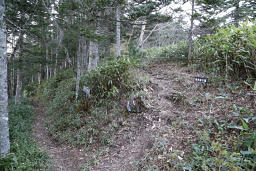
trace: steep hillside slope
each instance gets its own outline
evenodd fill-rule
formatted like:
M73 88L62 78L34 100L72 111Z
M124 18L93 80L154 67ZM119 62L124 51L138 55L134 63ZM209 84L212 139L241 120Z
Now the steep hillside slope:
M247 90L232 86L224 86L214 78L210 78L208 85L203 85L194 81L194 78L203 75L199 73L193 72L187 67L182 67L176 63L169 62L160 64L153 63L136 71L141 73L147 81L140 93L147 108L143 113L121 113L115 117L116 118L102 130L109 129L109 125L115 130L111 132L108 144L93 144L92 146L80 148L73 148L63 145L60 147L52 140L46 140L42 146L47 149L47 147L54 147L48 151L55 162L59 163L64 170L64 166L70 170L76 170L80 168L83 170L121 171L157 169L162 170L168 170L172 169L177 170L201 168L202 169L219 167L229 169L233 168L238 169L251 168L255 167L253 156L254 152L252 151L250 156L240 152L248 150L243 144L247 142L246 138L251 137L255 131L255 117L253 113L255 101L245 95ZM241 118L248 118L247 129L243 128ZM119 105L124 108L125 104L120 101ZM235 156L238 160L232 160Z

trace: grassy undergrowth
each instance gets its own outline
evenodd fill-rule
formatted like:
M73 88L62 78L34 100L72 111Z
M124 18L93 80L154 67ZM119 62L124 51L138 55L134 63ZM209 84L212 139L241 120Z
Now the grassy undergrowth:
M225 87L223 92L224 96L220 96L227 105L221 108L222 104L215 107L221 111L225 111L222 115L215 113L214 117L208 116L207 118L200 121L201 123L196 126L196 130L198 142L193 145L192 152L189 159L190 161L189 168L192 170L210 170L214 169L219 170L256 170L256 120L255 101L254 97L245 96L248 93L255 94L256 89L252 90L256 77L255 57L256 37L256 25L249 25L248 22L237 27L233 26L220 29L215 34L204 37L203 39L197 42L197 45L195 53L197 62L202 70L213 75L224 77ZM236 86L233 82L238 81ZM213 102L218 100L216 97Z
M256 122L255 99L246 95L247 93L251 94L255 94L256 92L252 90L256 77L255 57L256 27L244 24L239 27L229 27L219 30L216 34L208 36L197 41L193 54L194 59L192 68L201 72L195 74L206 75L212 81L208 84L208 88L202 91L196 90L194 94L187 95L187 101L192 102L186 111L202 113L202 117L194 123L185 119L174 119L176 124L172 125L166 125L153 137L155 141L151 149L146 149L145 153L141 159L136 162L138 170L221 170L256 170ZM176 54L182 59L188 50L177 44L181 48L176 48L173 45L168 48L152 48L147 50L149 58L160 61L166 55L165 59L170 61L175 59ZM174 130L189 129L194 133L189 137L185 137L186 147L190 149L188 154L182 150L172 149L173 138L170 138ZM194 91L190 86L182 86L180 91L184 94L188 93L187 89ZM184 52L176 51L178 49Z
M252 112L244 108L240 108L235 110L236 119L223 119L219 120L213 117L207 115L203 118L197 121L197 123L190 128L195 130L195 136L193 136L194 141L193 145L189 142L191 138L187 137L187 144L192 151L188 154L184 154L184 151L174 149L170 151L173 141L167 138L172 134L173 128L170 126L166 126L162 128L159 133L153 136L155 140L152 149L146 149L144 156L140 160L136 162L138 170L187 170L191 171L196 170L234 170L238 171L243 170L256 170L256 145L255 147L256 139L256 119Z
M189 157L189 161L187 165L190 170L209 170L213 169L222 170L256 170L256 118L252 111L247 109L243 107L238 107L234 105L233 108L233 115L232 119L225 119L219 120L212 117L209 117L199 121L196 130L198 138L198 143L193 145L193 149L191 154Z
M131 50L130 54L136 61L140 67L146 67L148 63L163 63L169 61L179 62L182 64L188 63L187 62L186 58L188 54L188 42L184 41L176 44L170 44L169 46L163 47L154 47L146 49L143 49L139 51L134 48L129 49ZM136 53L134 52L135 50L136 52Z
M10 102L9 107L9 117L10 139L11 145L10 154L4 159L0 160L0 170L48 170L49 162L48 157L46 153L40 151L38 145L34 139L31 131L33 126L34 116L34 112L32 108L29 104L28 100L23 100L23 103L19 105L16 105L12 102Z
M247 22L237 27L233 26L224 28L218 30L215 34L204 37L196 42L194 53L194 57L195 61L199 64L199 68L206 72L211 73L225 77L229 80L237 80L246 79L252 83L255 81L256 75L256 25L251 25Z
M130 91L134 91L140 86L131 77L129 71L133 64L126 58L124 59L117 59L109 61L95 70L93 70L82 76L79 93L79 97L77 102L75 102L75 96L76 78L72 75L71 71L66 71L56 74L58 75L48 81L40 87L39 94L42 102L44 102L47 108L49 132L58 142L69 144L76 146L89 146L93 144L111 144L111 136L114 131L117 130L120 125L117 121L125 115L125 105L120 103L123 100L128 96ZM91 98L87 98L81 88L85 85L91 89Z

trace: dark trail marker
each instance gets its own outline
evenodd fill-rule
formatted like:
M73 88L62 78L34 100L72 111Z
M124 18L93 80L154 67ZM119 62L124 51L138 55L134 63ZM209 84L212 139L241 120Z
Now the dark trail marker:
M195 79L195 83L196 82L204 84L207 84L208 82L208 78L202 77L195 77L194 81Z
M208 78L204 77L194 77L194 82L197 83L201 83L199 84L203 85L204 89L207 85L208 83Z

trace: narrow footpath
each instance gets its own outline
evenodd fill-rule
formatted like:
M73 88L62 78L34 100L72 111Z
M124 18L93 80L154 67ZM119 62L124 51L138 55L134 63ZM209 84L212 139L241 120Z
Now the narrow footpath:
M36 138L38 143L43 151L46 151L49 156L51 159L52 163L51 170L54 171L78 171L80 166L84 161L85 155L84 157L85 153L82 149L77 149L64 145L60 145L53 139L48 135L48 129L45 123L45 116L44 109L34 102L34 107L36 114L33 133L34 134Z
M146 102L147 109L145 112L137 114L131 114L125 121L126 124L119 129L112 137L113 142L115 142L115 146L102 148L108 149L107 152L96 157L84 150L57 144L48 134L48 130L45 124L45 114L43 109L35 103L34 107L37 114L34 126L34 133L40 146L45 150L52 159L52 171L73 171L84 170L84 168L78 168L86 162L84 161L91 161L87 170L104 171L131 171L136 170L138 166L136 163L144 157L152 154L148 153L163 136L167 140L169 151L179 150L184 152L184 154L189 153L188 144L193 143L193 129L191 129L197 118L202 117L202 113L195 110L186 103L186 97L196 96L193 85L193 79L195 75L189 74L181 67L176 64L170 63L163 64L154 64L151 66L140 70L150 81L144 88L144 92L147 94L145 104Z
M202 114L191 110L186 109L191 107L187 105L185 99L186 95L192 97L194 88L193 80L194 76L185 72L184 69L176 64L170 63L165 64L154 64L147 68L141 69L140 72L146 74L144 75L150 79L149 83L144 90L147 94L147 98L146 103L148 110L140 114L136 114L127 121L128 127L123 127L113 138L115 142L121 142L118 146L110 150L108 154L97 159L100 163L91 170L104 171L129 171L138 170L136 163L148 155L147 151L154 147L157 142L157 138L165 137L169 144L169 149L173 151L177 150L184 151L184 153L189 153L187 143L192 143L193 130L191 126ZM171 133L167 133L168 129L173 131ZM136 128L132 131L130 131L132 127ZM181 126L185 123L188 126Z

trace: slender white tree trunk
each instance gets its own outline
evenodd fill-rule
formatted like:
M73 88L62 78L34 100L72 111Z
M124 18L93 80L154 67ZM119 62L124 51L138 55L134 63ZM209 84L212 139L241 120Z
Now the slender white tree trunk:
M97 67L99 59L99 44L98 40L91 40L90 43L89 48L89 52L90 56L89 59L88 70L95 69ZM97 24L97 28L95 32L93 33L97 35L99 34L99 27L97 23L96 26Z
M53 75L53 66L51 63L49 70L49 77L51 78ZM52 64L53 62L53 50L51 47L51 53L50 60Z
M41 63L40 65L38 75L38 83L40 86L41 82Z
M6 28L4 19L5 11L5 4L4 0L0 0L0 159L4 157L5 155L9 153L10 147L9 137L8 116L8 102L7 83L7 62L6 49L7 51L6 42Z
M143 48L144 37L145 33L146 25L147 21L145 19L142 23L143 25L141 27L141 31L139 39L139 45L138 43L139 46L137 47L142 48Z
M94 41L90 41L90 54L89 61L88 70L91 70L96 68L98 64L99 58L99 50L98 41L96 40Z
M142 44L144 44L149 38L152 34L154 32L157 30L158 24L155 25L155 26L150 32L147 37L143 40Z
M193 17L194 13L194 10L195 0L191 0L192 6L191 19L191 23L189 33L189 45L188 56L188 60L191 60L192 47L193 41L192 36L193 38L193 33L194 19L194 15Z
M81 78L81 74L82 76L86 71L87 73L88 68L88 64L89 50L89 42L87 38L83 36L82 36L80 37L79 38L79 45L77 53L77 73L76 88L76 92L75 96L76 102L77 102L79 95L79 86Z
M117 57L121 56L121 36L120 21L120 7L117 7L116 10L116 42L117 46L116 44L116 49Z
M77 73L76 86L75 101L77 102L79 94L79 87L81 76L81 61L82 63L81 56L82 58L81 51L81 41L79 37L79 42L77 54Z
M49 67L48 63L49 57L49 52L48 45L46 45L46 63L47 61L46 68L46 78L48 81L49 77Z
M79 59L77 59L77 75L76 86L75 101L77 102L79 94L79 87L81 76L81 63L80 65L81 60Z
M22 73L21 69L17 69L17 76L16 91L15 100L15 104L21 104L21 99L22 101L21 97L22 99Z
M54 75L55 77L58 70L58 54L56 54L55 59L55 64L54 71Z
M22 98L22 80L23 78L22 74L23 70L22 71L23 65L22 67L23 63L21 59L19 65L19 68L17 70L17 80L16 89L15 104L21 104ZM18 45L19 47L19 51L18 58L20 58L20 60L23 56L23 33L21 33L20 38L20 44Z
M10 77L11 77L10 79L10 83L9 87L10 85L10 89L11 93L10 91L10 97L13 97L14 96L14 92L15 80L15 73L14 66L11 70L11 74ZM12 64L13 63L13 59L11 59Z
M79 41L80 45L79 53L81 57L81 74L83 74L87 72L88 71L89 55L89 49L90 43L88 39L86 37L82 36Z

